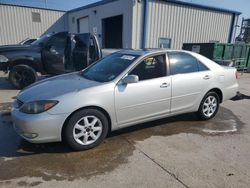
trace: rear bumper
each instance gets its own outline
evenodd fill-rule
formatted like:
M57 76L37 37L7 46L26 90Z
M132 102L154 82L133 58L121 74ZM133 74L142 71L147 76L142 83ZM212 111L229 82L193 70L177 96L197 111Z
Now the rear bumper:
M223 95L223 101L225 101L230 99L236 96L238 91L239 91L239 90L238 86L239 87L238 83L235 83L235 84L226 88L224 88Z

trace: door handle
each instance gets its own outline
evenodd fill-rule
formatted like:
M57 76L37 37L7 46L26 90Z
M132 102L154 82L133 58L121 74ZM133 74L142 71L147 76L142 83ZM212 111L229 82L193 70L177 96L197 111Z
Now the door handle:
M163 84L159 87L164 88L166 88L170 86L170 84L168 83L161 83Z
M211 76L207 75L206 75L202 78L206 80L207 80L211 78Z

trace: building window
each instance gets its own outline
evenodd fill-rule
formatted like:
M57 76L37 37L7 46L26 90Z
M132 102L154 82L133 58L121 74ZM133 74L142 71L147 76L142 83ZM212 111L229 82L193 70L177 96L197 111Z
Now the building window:
M169 38L159 38L158 43L158 47L161 48L171 48L171 39Z
M32 22L41 22L41 17L40 13L32 12Z

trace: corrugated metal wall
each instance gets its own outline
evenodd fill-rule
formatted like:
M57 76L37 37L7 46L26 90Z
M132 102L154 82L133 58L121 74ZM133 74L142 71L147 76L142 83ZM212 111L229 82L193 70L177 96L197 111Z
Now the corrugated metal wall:
M97 31L98 39L101 47L102 45L102 37L103 33L102 29L102 19L110 17L119 15L123 15L123 48L131 48L132 44L132 34L133 36L132 27L132 21L133 1L131 0L118 0L105 4L96 6L96 7L89 8L68 13L68 17L69 29L70 32L78 33L77 24L77 20L81 18L88 17L89 19L89 30L92 34L94 29Z
M147 25L148 29L147 38L147 48L158 48L158 38L171 38L171 48L176 49L181 49L183 43L190 42L208 42L212 40L223 42L227 42L229 37L232 15L233 14L198 8L166 2L158 0L149 0L149 6L148 21ZM133 26L134 24L133 33L137 36L133 36L133 48L141 48L141 41L142 31L137 31L143 21L143 7L142 3L137 2L134 7L133 20Z
M6 5L0 5L0 45L9 44L15 44L27 38L36 38L46 32L58 31L62 31L67 30L67 19L63 16L65 12L58 11L54 11L42 9L30 8L16 6ZM32 22L32 12L40 13L41 17L41 22Z
M133 28L132 33L133 31L132 40L132 48L137 49L141 48L143 32L143 25L144 7L144 1L141 1L141 3L135 2L133 8Z

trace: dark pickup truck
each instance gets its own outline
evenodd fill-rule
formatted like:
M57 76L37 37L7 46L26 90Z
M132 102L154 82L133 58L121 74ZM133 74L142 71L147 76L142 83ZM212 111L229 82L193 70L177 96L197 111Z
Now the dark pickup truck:
M30 45L12 45L0 46L0 70L9 73L9 79L15 88L20 89L24 88L37 80L37 74L38 72L44 75L55 75L70 72L82 70L92 63L100 59L102 55L98 42L95 36L91 34L87 33L83 34L74 34L67 32L60 32L57 33L45 35L38 39Z

